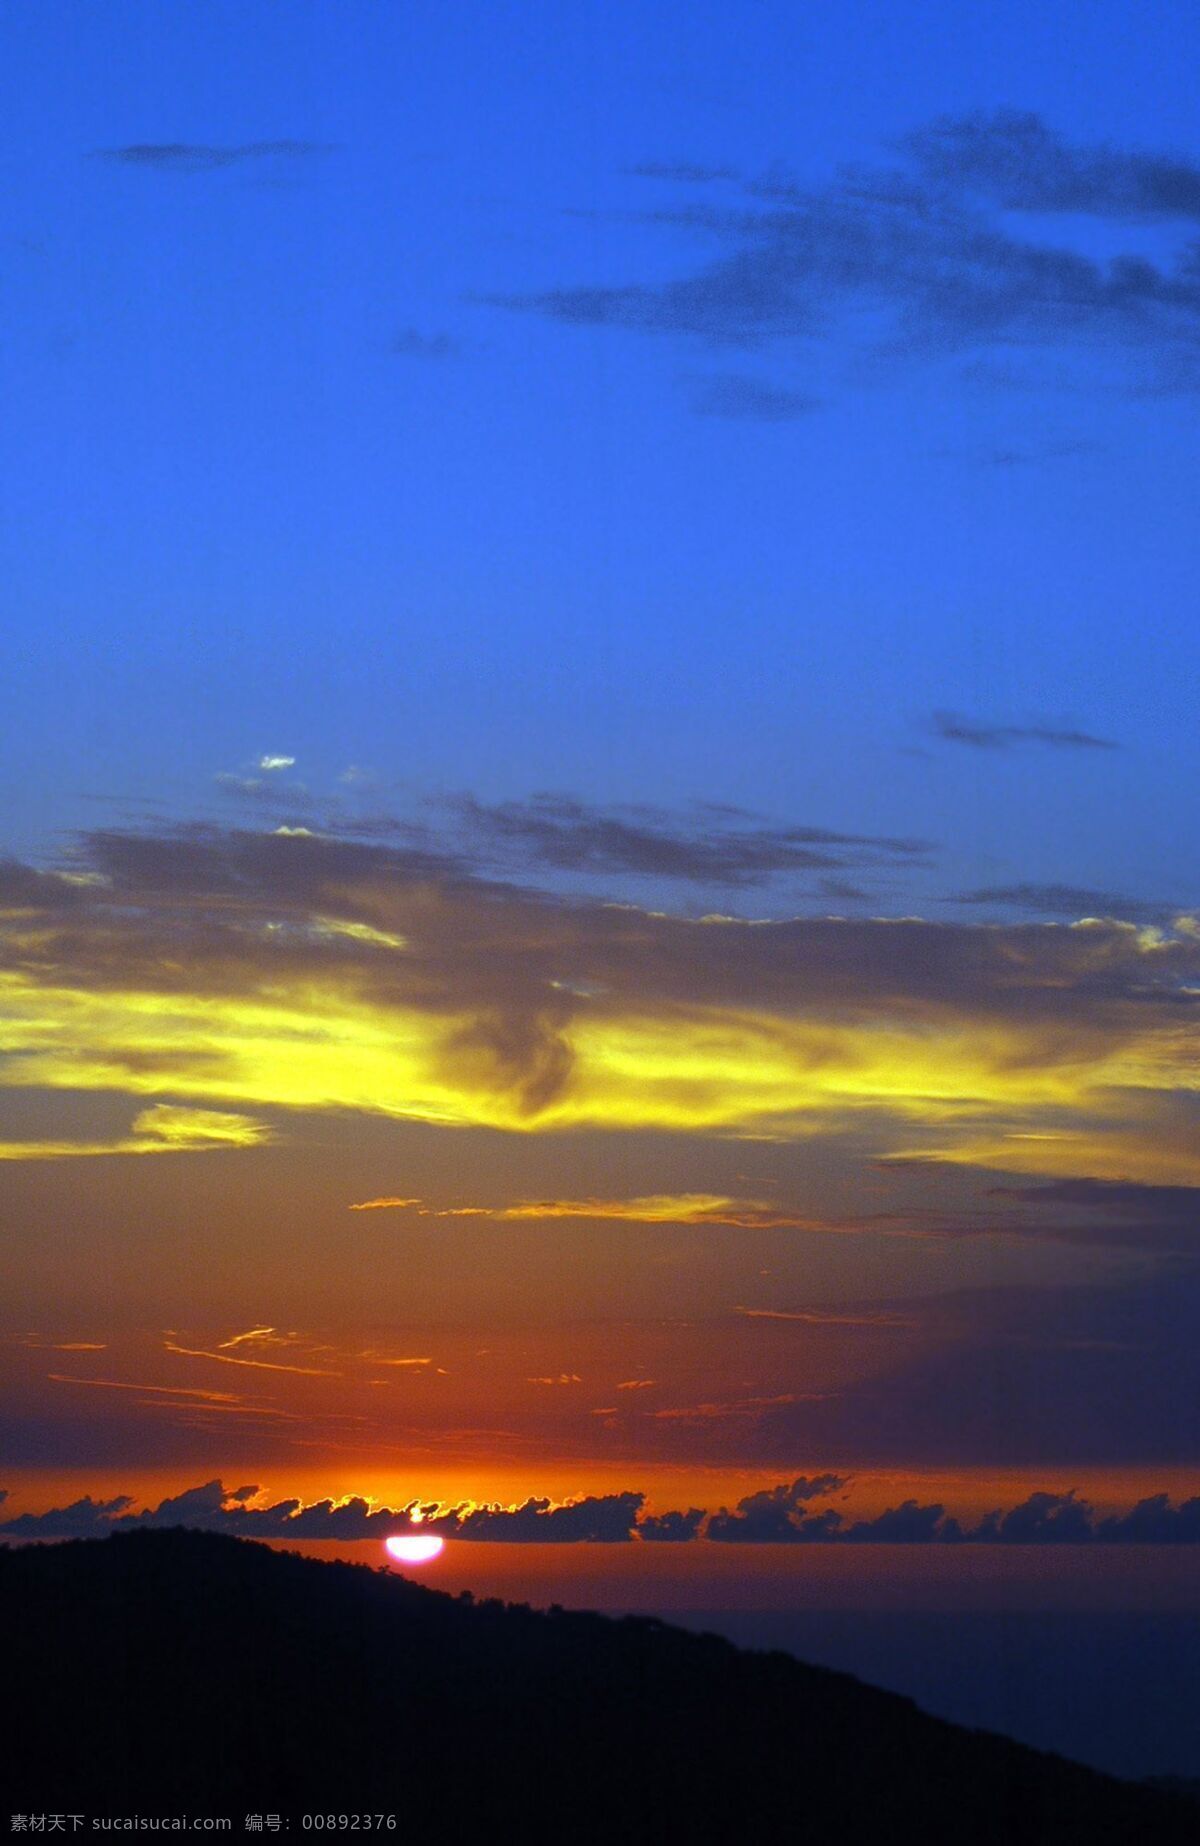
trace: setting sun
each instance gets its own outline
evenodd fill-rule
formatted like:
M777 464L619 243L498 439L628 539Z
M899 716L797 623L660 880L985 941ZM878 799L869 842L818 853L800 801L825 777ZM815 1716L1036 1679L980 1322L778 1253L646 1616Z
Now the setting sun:
M392 1536L385 1541L385 1548L390 1558L397 1562L413 1565L430 1562L444 1550L444 1540L435 1534L407 1534Z

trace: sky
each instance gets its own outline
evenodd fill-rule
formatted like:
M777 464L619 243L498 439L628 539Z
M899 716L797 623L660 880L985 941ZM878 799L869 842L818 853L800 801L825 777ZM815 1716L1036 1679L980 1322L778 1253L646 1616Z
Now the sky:
M3 68L4 498L0 545L8 611L0 750L0 1198L6 1528L55 1535L186 1513L223 1528L354 1540L405 1521L503 1541L1163 1545L1200 1537L1196 1019L1200 974L1195 462L1200 374L1200 151L1193 82L1200 26L1184 5L640 5L72 4L10 9Z

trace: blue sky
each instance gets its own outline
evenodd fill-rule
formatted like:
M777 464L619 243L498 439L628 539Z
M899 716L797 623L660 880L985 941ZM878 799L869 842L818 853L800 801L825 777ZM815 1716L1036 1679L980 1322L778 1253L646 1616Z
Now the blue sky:
M812 328L642 326L544 308L555 291L669 287L737 244L680 216L772 209L744 189L762 180L828 191L842 169L903 169L895 142L944 115L1030 110L1070 148L1190 156L1196 21L1184 6L994 7L607 7L121 6L94 11L48 3L11 21L6 87L7 513L1 538L14 634L0 772L14 813L9 847L45 856L108 810L85 796L155 798L175 815L234 817L212 779L284 752L310 790L332 791L349 764L369 771L390 808L464 789L493 802L551 788L600 804L730 802L797 824L937 841L929 870L869 889L884 913L968 890L1059 884L1168 904L1194 899L1195 637L1195 380L1181 376L1186 337L1011 325L897 340L895 307L815 286ZM998 210L992 224L1105 262L1124 253L1160 260L1188 243L1194 216ZM937 710L995 727L1078 731L1120 743L1110 752L1020 740L987 750L930 735ZM821 906L803 882L776 895L774 908ZM646 165L741 175L637 174Z
M440 1452L467 1472L502 1462L526 1493L551 1464L1000 1469L1128 1470L1108 1498L1175 1489L1196 1458L1197 1053L1196 407L1200 390L1200 23L1185 6L683 5L46 4L10 10L3 77L4 477L0 562L6 594L0 902L4 1210L23 1236L0 1357L15 1382L10 1449L33 1465L354 1466L378 1484Z

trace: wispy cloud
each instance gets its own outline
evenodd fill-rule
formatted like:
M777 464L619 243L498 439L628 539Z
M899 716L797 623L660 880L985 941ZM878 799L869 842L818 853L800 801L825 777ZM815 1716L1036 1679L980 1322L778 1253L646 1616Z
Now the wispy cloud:
M548 1199L523 1201L494 1206L474 1205L451 1207L417 1206L421 1215L445 1218L480 1217L499 1222L544 1221L562 1219L671 1225L718 1225L736 1227L770 1227L817 1228L818 1220L803 1218L761 1202L704 1193L680 1193L623 1198ZM386 1203L383 1199L349 1207L364 1210ZM412 1206L418 1201L386 1201Z
M981 194L1009 211L1093 216L1123 221L1200 223L1200 164L1187 157L1120 148L1108 143L1072 144L1057 134L1033 113L1006 109L943 117L907 136L901 144L927 176Z
M943 742L965 745L976 749L1001 751L1028 744L1045 746L1055 749L1114 750L1119 747L1115 741L1072 727L1038 723L1022 724L998 723L969 718L947 711L933 713L931 725L934 735Z
M398 1209L423 1208L423 1202L420 1198L387 1195L376 1198L352 1203L348 1208L355 1211L361 1211L385 1209Z
M870 868L889 870L926 864L934 846L926 839L852 832L805 823L781 822L722 804L698 802L674 811L646 804L606 805L551 791L491 804L464 793L429 799L415 814L364 811L360 796L369 780L342 776L337 794L324 796L283 776L264 774L258 761L247 768L221 772L214 778L222 796L284 823L288 833L301 833L300 818L313 823L306 831L384 845L405 853L413 871L420 863L431 875L480 874L525 877L566 873L692 885L709 889L750 889L806 873L834 874L818 881L817 889L834 897L853 888L835 875Z
M256 1359L250 1359L219 1350L211 1350L186 1347L169 1340L164 1345L164 1350L174 1354L252 1369L312 1376L330 1377L341 1375L326 1368L317 1368Z
M889 866L923 859L931 850L928 840L850 833L812 825L768 823L755 817L708 806L689 817L648 808L602 808L567 795L545 793L491 805L463 795L446 803L470 848L489 850L515 868L540 865L562 871L620 874L730 887L757 885L777 875L854 866Z
M723 1401L704 1401L689 1405L665 1407L650 1411L649 1415L656 1421L704 1426L716 1422L758 1422L766 1415L797 1403L800 1399L796 1393L781 1393L773 1395L751 1396L739 1399Z
M236 144L163 142L159 143L136 143L96 150L97 157L149 171L187 175L210 172L242 164L275 161L304 161L333 152L331 145L308 140L284 138Z
M1040 1234L1065 1242L1096 1247L1124 1247L1161 1255L1200 1254L1200 1187L1185 1185L1157 1185L1082 1176L1030 1185L994 1184L985 1189L987 1197L1031 1209Z
M187 1388L51 1373L47 1377L52 1382L74 1386L139 1392L145 1396L155 1396L167 1398L196 1399L216 1403L232 1404L240 1401L234 1393L195 1388Z
M1188 157L1067 141L1035 115L1001 110L940 119L903 138L877 164L845 166L826 179L807 181L779 166L757 175L686 163L645 163L639 176L689 187L723 180L720 190L663 202L634 215L676 238L681 231L713 252L667 281L635 278L617 285L585 283L493 298L498 305L540 313L566 323L609 326L767 352L792 347L807 360L815 342L833 341L883 366L912 356L969 355L1039 344L1085 360L1103 354L1125 371L1176 389L1196 387L1200 286L1192 253L1200 164ZM1118 227L1149 224L1175 236L1179 249L1152 260L1132 248L1101 258L1073 229L1079 217Z
M47 1341L31 1335L22 1337L19 1343L23 1346L35 1350L70 1352L90 1352L107 1350L108 1342L86 1341Z
M1000 906L1041 916L1068 918L1109 918L1150 925L1167 925L1178 915L1187 913L1187 906L1145 901L1125 894L1065 884L1022 882L1008 885L986 886L955 894L943 901L967 906L988 907Z
M139 1111L127 1136L105 1141L44 1140L0 1142L0 1160L45 1160L78 1157L200 1152L267 1145L274 1137L265 1124L242 1114L161 1103Z
M792 1310L739 1306L734 1311L743 1318L800 1323L807 1325L876 1330L891 1328L913 1328L919 1324L917 1320L889 1312L867 1312L855 1313L814 1310Z
M268 1325L257 1325L251 1329L234 1335L227 1340L219 1342L219 1349L223 1351L248 1342L258 1342L267 1341L273 1343L276 1337L275 1329Z

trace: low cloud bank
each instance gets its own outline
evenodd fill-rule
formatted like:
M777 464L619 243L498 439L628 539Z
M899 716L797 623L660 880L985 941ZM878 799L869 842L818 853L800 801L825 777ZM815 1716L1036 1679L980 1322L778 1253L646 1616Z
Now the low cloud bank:
M869 1519L852 1519L824 1501L847 1486L849 1477L825 1474L749 1494L730 1509L643 1514L644 1493L630 1491L558 1503L532 1498L517 1506L409 1502L399 1509L374 1504L360 1497L304 1504L295 1498L254 1506L261 1489L252 1485L228 1489L215 1480L163 1500L157 1507L135 1512L129 1494L102 1501L85 1497L69 1505L0 1522L0 1537L23 1539L93 1538L133 1528L191 1527L262 1539L377 1539L417 1530L456 1540L516 1543L688 1542L700 1538L726 1543L799 1543L1200 1544L1200 1494L1175 1505L1166 1492L1143 1498L1129 1511L1102 1517L1073 1489L1063 1492L1036 1491L1011 1509L988 1512L976 1525L966 1527L940 1504L908 1500Z

